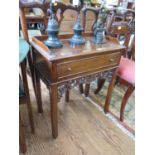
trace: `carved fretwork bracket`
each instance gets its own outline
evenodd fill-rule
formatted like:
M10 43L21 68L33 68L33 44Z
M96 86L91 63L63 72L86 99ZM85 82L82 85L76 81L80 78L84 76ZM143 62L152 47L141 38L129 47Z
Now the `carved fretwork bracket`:
M58 98L60 99L66 91L72 88L74 88L74 87L79 85L80 84L88 84L97 79L105 79L105 78L109 80L111 80L114 69L111 70L102 72L101 72L91 75L90 75L83 77L71 80L64 83L59 84L58 87Z

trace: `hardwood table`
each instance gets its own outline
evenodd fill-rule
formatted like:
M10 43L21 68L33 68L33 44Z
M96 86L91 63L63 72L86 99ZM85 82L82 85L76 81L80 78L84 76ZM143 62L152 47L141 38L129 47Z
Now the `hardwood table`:
M33 37L30 43L32 47L33 60L35 71L41 78L45 83L49 89L50 95L50 107L51 111L50 118L51 116L52 133L54 139L58 136L58 100L62 95L65 91L78 85L85 83L89 83L97 78L102 77L100 78L107 77L111 80L109 85L108 92L109 95L106 97L105 108L108 112L108 106L112 92L112 88L114 84L114 80L112 80L116 75L117 69L121 56L125 50L125 47L118 44L108 39L105 44L96 45L91 42L92 38L91 34L84 34L85 39L87 40L85 45L75 46L70 46L69 39L72 35L59 35L59 37L63 43L63 47L58 49L50 49L43 43L47 38L47 36L39 36ZM40 96L41 94L40 89L36 85L37 89L37 93L38 100L42 105Z

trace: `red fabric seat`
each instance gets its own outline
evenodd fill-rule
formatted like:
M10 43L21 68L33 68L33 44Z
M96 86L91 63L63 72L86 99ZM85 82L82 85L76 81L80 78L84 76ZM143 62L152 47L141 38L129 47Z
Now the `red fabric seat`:
M118 75L123 79L132 84L135 84L135 62L131 60L127 59L129 58L124 58L122 55L120 62L120 64L118 70Z

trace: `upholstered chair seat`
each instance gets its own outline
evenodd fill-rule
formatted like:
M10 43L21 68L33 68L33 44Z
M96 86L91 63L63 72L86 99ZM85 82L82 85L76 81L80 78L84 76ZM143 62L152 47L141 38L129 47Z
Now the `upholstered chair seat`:
M118 70L118 74L121 78L134 85L135 83L135 62L127 58L124 58L122 55L120 62L120 64Z

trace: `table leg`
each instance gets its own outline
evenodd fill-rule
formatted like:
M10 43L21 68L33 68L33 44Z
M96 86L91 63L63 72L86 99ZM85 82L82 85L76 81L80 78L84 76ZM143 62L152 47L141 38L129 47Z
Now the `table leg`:
M50 94L50 101L51 115L51 120L52 130L52 134L53 138L57 138L58 134L58 103L57 105L58 99L58 90L57 85L51 85L50 88L50 92L49 90Z
M86 83L85 86L85 92L84 92L86 97L88 97L89 93L90 85L90 83Z
M102 88L104 84L106 79L98 79L97 82L97 89L93 92L96 94L98 94Z
M79 84L79 90L82 95L84 93L83 88L83 84L81 84L83 83Z
M109 112L109 107L112 94L113 88L114 87L117 74L117 69L115 69L113 73L113 75L111 81L109 85L107 94L104 108L105 113Z
M69 102L69 93L70 95L69 90L68 88L67 91L65 93L65 101L68 102Z

